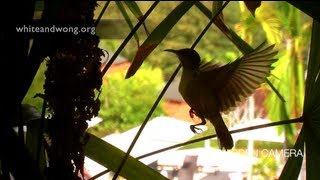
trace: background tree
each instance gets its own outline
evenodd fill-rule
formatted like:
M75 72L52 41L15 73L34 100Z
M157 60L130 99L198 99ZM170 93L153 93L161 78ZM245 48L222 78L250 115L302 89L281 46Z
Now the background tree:
M126 81L123 81L125 75L125 71L112 73L105 78L101 93L99 98L101 101L101 107L99 115L103 120L103 122L99 124L91 130L96 129L96 134L100 136L104 136L108 134L125 131L138 125L142 122L149 109L152 104L152 100L156 98L163 85L163 78L162 71L158 68L150 69L152 67L146 66L133 78ZM160 105L154 112L152 117L164 115L164 111Z
M298 117L302 115L305 86L305 68L307 64L308 48L305 44L310 41L311 29L311 21L305 20L309 18L301 13L301 11L289 4L284 2L275 4L276 8L275 14L280 24L279 29L281 33L283 50L278 63L277 64L277 69L272 73L276 76L270 80L285 97L285 102L280 101L274 94L269 95L266 103L269 110L269 116L271 120L277 121L281 119L290 119ZM292 147L293 143L297 136L297 129L302 128L298 125L286 125L280 128L280 132L285 131L287 147Z

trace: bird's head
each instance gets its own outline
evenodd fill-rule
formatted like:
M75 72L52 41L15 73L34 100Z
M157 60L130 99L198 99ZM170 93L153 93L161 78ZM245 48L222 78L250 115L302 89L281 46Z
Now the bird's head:
M163 50L166 51L171 52L177 55L181 63L184 68L197 69L199 67L200 63L200 57L198 53L194 50L189 48L185 48L185 49L176 50L170 49Z

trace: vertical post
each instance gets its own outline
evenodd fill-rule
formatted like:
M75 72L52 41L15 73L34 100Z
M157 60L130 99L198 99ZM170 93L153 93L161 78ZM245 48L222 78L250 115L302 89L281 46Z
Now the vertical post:
M248 103L249 109L248 107L249 113L248 111L249 117L249 121L255 120L254 119L254 99L253 95L248 98ZM250 158L250 161L251 159L252 157L253 159L254 149L254 140L250 138L248 140L248 146L247 144L248 151L248 155ZM247 178L248 180L252 180L252 162L251 164L251 160L250 163L250 165L248 173L248 177Z
M193 156L189 155L186 155L184 161L183 166L181 168L178 173L178 179L181 180L193 180L193 177L195 172L197 168L197 162L198 156L194 155Z

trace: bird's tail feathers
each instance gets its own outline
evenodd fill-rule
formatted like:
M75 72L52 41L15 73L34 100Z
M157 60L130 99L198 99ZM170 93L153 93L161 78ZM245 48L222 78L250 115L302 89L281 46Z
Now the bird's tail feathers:
M231 135L220 114L208 119L212 123L215 128L218 141L220 149L222 150L223 149L228 150L233 148L234 142L233 144L233 139Z

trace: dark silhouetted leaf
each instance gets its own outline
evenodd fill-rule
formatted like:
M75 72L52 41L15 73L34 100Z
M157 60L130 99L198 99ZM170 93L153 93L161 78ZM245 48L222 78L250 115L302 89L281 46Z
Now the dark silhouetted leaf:
M319 12L320 2L318 1L286 1L297 8L310 16L315 19L319 21L320 21L320 10Z
M320 166L320 145L320 112L319 108L320 90L320 80L319 76L320 72L320 54L319 50L320 42L320 24L317 20L313 20L313 25L311 41L307 75L306 86L305 100L304 109L304 116L306 123L308 129L306 133L306 168L307 166L306 173L307 179L318 179L320 176L320 172L318 167Z
M312 179L310 180L317 179L320 177L320 173L319 169L320 165L320 155L319 157L320 151L320 145L319 147L320 142L318 138L316 138L316 134L314 131L308 130L310 131L306 131L305 135L306 147L306 175L307 179ZM319 115L317 120L319 121ZM318 129L319 129L319 124L317 128ZM310 128L310 127L311 126L307 127ZM316 128L312 128L315 129L317 129Z
M138 50L135 56L131 65L128 70L125 78L129 78L135 74L136 72L140 67L145 59L157 46L166 36L173 27L187 11L191 8L194 3L193 1L184 1L176 7L158 26L154 29Z
M130 10L135 16L138 20L142 20L141 19L143 15L139 7L135 1L124 1L124 2ZM147 29L145 22L143 22L143 26L148 36L150 34L148 30Z
M122 3L123 2L117 1L116 2L117 7L118 7L127 23L130 28L130 30L133 30L134 27L129 16L126 11ZM139 47L139 39L137 33L136 34L135 32L134 37L137 42L137 43Z
M285 165L279 178L279 180L289 180L298 179L303 159L303 156L294 156L294 155L289 157ZM300 151L301 152L304 154L304 141L305 127L303 127L293 148L295 151L296 152ZM298 155L298 154L299 153L295 154Z
M129 78L133 75L134 75L137 70L139 69L142 64L144 59L157 47L160 42L154 42L152 43L147 45L143 45L140 47L139 47L133 62L129 68L125 78Z
M30 154L34 160L37 160L39 164L38 164L41 171L42 172L45 170L47 163L46 159L44 146L43 143L39 144L39 137L44 136L42 135L41 124L41 117L37 118L39 119L33 119L32 121L28 121L27 125L26 142L26 146L30 153ZM41 148L37 147L41 144ZM41 150L40 151L40 152L37 151ZM38 156L39 154L39 158Z
M85 154L86 156L114 172L116 171L121 161L125 155L125 153L119 149L112 145L93 135L88 133L88 141L85 147ZM130 156L129 156L128 160L120 173L121 176L127 179L147 179L160 180L167 179L159 173L141 162Z
M314 19L313 24L310 51L307 74L305 96L304 106L303 113L303 118L305 122L300 133L294 148L295 149L302 149L305 141L306 147L306 173L307 179L318 179L320 176L320 172L318 167L320 166L320 145L319 147L320 139L320 112L319 108L320 90L319 92L320 84L320 80L319 76L320 70L320 53L318 49L320 45L320 23ZM302 158L293 156L289 158L280 176L280 180L289 180L298 178L301 167L302 162Z
M139 7L135 1L124 1L124 2L128 7L133 14L139 19L139 17L142 17L143 15Z

